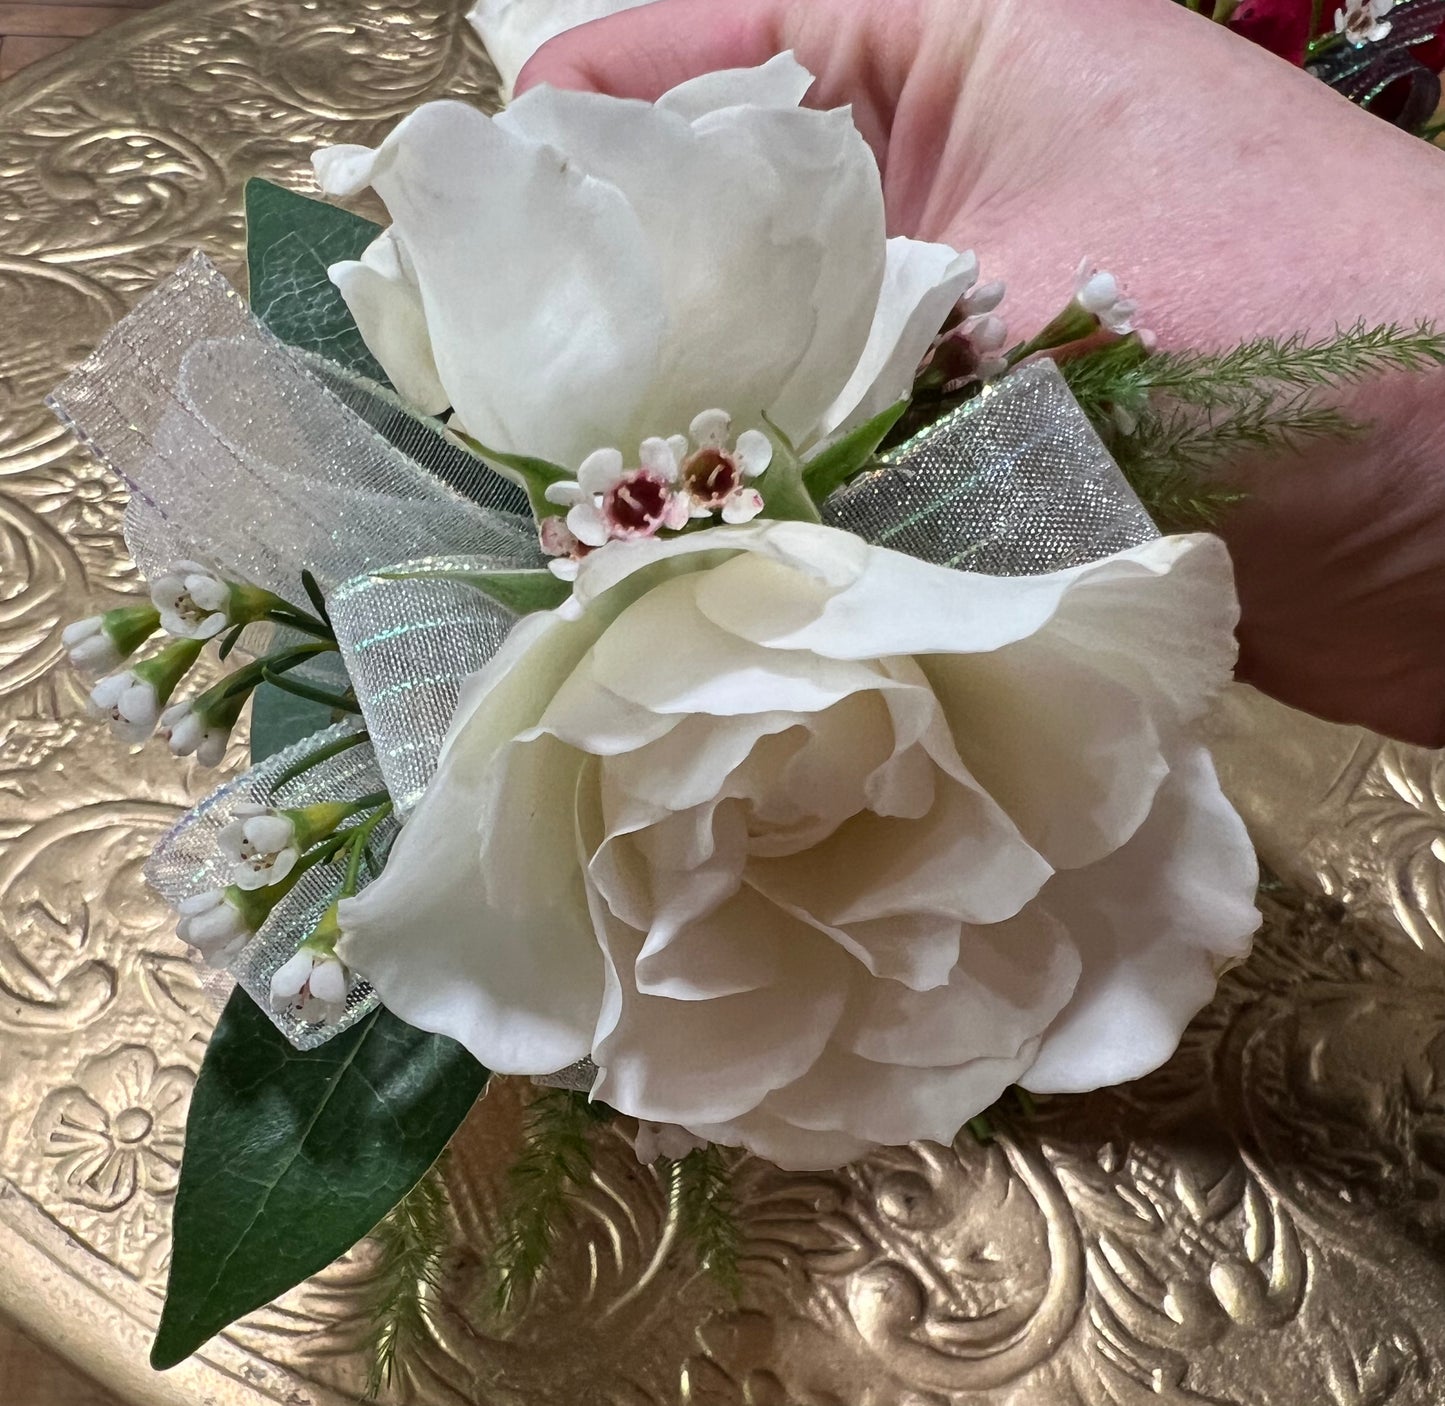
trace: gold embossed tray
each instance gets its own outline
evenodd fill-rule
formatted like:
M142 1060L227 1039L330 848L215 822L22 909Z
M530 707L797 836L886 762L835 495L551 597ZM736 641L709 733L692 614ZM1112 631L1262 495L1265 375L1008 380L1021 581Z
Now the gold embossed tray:
M517 1132L518 1090L499 1085L463 1131L448 1171L459 1230L430 1344L412 1358L394 1399L433 1406L715 1403L719 1406L1222 1406L1378 1406L1445 1401L1445 777L1433 756L1305 719L1238 690L1218 724L1226 774L1280 883L1254 958L1231 976L1166 1070L1128 1089L1050 1102L991 1146L901 1150L835 1176L788 1176L751 1164L742 1173L748 1253L742 1302L726 1301L676 1250L665 1192L619 1140L607 1143L550 1279L524 1313L500 1324L481 1310L483 1229ZM187 1099L213 1017L164 913L142 888L138 865L162 826L208 783L152 748L129 761L83 713L78 685L57 666L60 629L99 596L135 589L119 547L120 495L42 410L41 397L145 288L196 246L238 272L243 179L259 173L304 189L308 151L321 141L371 141L420 99L450 93L493 102L494 78L462 21L463 0L192 0L143 15L0 88L0 1308L131 1403L321 1406L358 1397L365 1249L160 1377L144 1363L166 1268L168 1221ZM0 1399L31 1406L16 1383Z

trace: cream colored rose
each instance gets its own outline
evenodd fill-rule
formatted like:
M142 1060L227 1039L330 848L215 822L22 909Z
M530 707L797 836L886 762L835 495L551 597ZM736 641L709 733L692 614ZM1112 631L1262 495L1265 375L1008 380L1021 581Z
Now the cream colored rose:
M381 879L344 907L342 955L406 1021L454 1037L498 1073L544 1074L590 1054L600 1068L594 1095L625 1113L802 1168L840 1165L879 1144L948 1139L1015 1081L1037 1091L1082 1090L1134 1078L1162 1063L1213 990L1218 967L1246 952L1254 925L1255 854L1193 729L1232 667L1235 604L1226 550L1211 536L1164 538L1094 564L1044 576L1000 580L935 567L818 525L772 522L607 548L584 561L573 600L556 613L525 618L495 660L468 683L433 785L404 829Z

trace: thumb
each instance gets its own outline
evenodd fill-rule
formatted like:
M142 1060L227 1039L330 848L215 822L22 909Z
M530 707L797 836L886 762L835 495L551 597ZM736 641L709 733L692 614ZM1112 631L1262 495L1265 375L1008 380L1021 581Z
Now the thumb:
M515 85L518 94L540 84L651 101L682 82L716 70L758 66L788 47L783 31L783 0L657 0L571 29L544 44L524 67Z

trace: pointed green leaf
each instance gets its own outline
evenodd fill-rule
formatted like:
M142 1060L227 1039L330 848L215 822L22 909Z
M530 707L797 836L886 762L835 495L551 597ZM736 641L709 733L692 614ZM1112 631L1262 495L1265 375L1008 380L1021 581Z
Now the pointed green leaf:
M313 1051L297 1052L244 991L234 992L211 1040L192 1100L174 1216L172 1259L165 1306L150 1357L156 1369L174 1366L231 1323L323 1269L364 1237L423 1177L485 1087L488 1073L454 1041L419 1031L382 1009Z
M571 583L562 580L546 569L470 571L375 572L380 579L397 580L452 580L472 587L484 593L515 614L520 615L555 609L568 599L572 592Z
M772 459L767 471L755 481L754 486L764 499L763 516L770 519L820 522L818 507L805 486L803 463L793 443L786 434L764 414L763 420L773 447Z
M834 492L866 468L885 439L909 407L910 401L905 398L853 430L826 448L807 463L804 473L804 482L814 502L821 504Z
M330 204L293 193L264 179L254 178L246 184L245 199L250 306L255 314L282 342L320 355L350 372L387 385L384 373L369 351L342 296L326 274L330 264L358 258L381 230L376 224Z
M262 683L252 695L250 727L250 745L252 764L257 763L331 725L333 718L332 710L321 704L289 694L271 684Z

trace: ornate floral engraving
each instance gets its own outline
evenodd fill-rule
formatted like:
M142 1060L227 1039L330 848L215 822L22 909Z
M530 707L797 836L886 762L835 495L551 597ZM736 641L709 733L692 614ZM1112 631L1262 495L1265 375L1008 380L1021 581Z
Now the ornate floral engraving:
M87 1219L90 1243L113 1260L139 1259L148 1269L159 1268L166 1257L162 1236L167 1224L159 1205L174 1192L179 1172L187 1104L195 1075L185 1066L161 1067L154 1051L140 1046L121 1046L109 1054L88 1058L74 1074L74 1081L47 1094L36 1113L32 1131L43 1156L50 1161L62 1195L76 1210L95 1213Z

